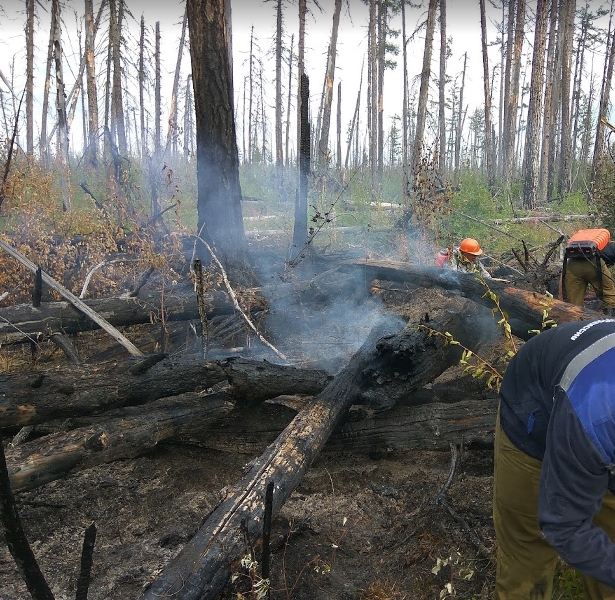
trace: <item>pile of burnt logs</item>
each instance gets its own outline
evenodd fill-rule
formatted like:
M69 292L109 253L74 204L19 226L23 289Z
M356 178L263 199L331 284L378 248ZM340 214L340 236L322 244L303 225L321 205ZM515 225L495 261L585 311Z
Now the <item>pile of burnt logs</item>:
M231 575L232 565L244 553L246 534L255 548L261 538L266 488L273 481L273 514L278 512L318 453L343 448L371 455L411 449L448 449L451 443L491 444L498 397L495 393L451 395L436 386L424 388L459 360L462 347L474 350L498 334L496 320L490 317L495 301L507 314L514 334L525 339L544 326L545 316L559 322L600 317L594 313L493 280L486 285L471 275L442 269L387 262L365 261L336 267L335 284L356 290L356 281L365 281L364 295L373 279L401 282L407 287L438 287L450 293L446 307L427 307L424 320L405 324L397 315L385 316L339 374L238 357L209 361L196 357L156 355L119 359L111 365L77 366L62 369L0 375L0 427L4 433L26 427L57 427L53 433L6 448L6 460L13 491L26 490L91 466L148 452L163 440L179 440L256 456L243 480L227 490L226 496L194 537L142 595L143 600L165 595L184 599L217 597ZM6 341L16 342L19 335L46 335L92 327L70 306L60 301L53 306L0 308L0 319L11 322L13 327L0 330ZM152 294L141 298L89 301L94 310L101 310L111 323L143 322L146 314L162 302ZM194 318L199 315L195 300L168 293L163 302L169 318ZM304 300L311 295L326 295L327 278L308 284L286 284L275 293ZM210 296L209 312L233 312L222 294ZM268 303L254 301L260 311ZM447 343L452 338L460 344Z

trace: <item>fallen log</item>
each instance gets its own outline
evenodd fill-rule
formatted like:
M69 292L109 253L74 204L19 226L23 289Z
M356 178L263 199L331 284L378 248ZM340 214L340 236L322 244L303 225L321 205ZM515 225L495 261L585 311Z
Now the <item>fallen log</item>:
M300 369L266 362L235 358L218 361L205 362L197 358L176 357L163 359L152 365L140 360L128 359L109 367L92 366L31 373L0 374L0 427L33 425L47 421L94 414L128 405L140 405L160 398L207 389L223 381L230 381L232 396L246 402L257 402L283 394L292 393L315 394L322 390L331 378L325 371Z
M228 393L201 394L189 393L167 399L161 399L148 404L148 410L143 412L142 407L127 407L122 410L122 416L100 420L96 424L67 432L52 434L6 450L6 458L12 491L21 491L34 488L86 468L120 459L130 459L147 453L160 442L174 436L189 435L205 428L211 423L233 409L235 403Z
M548 313L548 319L552 319L557 323L595 319L603 317L602 313L570 304L538 293L516 288L504 282L489 279L485 281L491 291L497 295L500 306L508 315L513 334L527 341L532 335L531 330L542 330L545 309ZM363 272L363 277L369 280L380 279L410 284L417 287L432 287L437 286L445 290L457 292L479 304L494 309L495 305L492 299L486 294L487 289L474 274L443 268L419 266L400 262L386 261L362 260L346 266L344 271L359 269Z
M33 341L37 342L55 332L70 334L98 329L98 325L85 316L68 302L46 302L35 308L30 304L22 304L0 308L0 343L5 344ZM86 305L116 327L148 323L163 313L167 321L200 319L195 293L182 285L181 289L162 292L142 292L136 297L117 297L82 300ZM222 292L204 293L204 302L208 317L234 313L234 309L226 294ZM261 310L266 306L262 297L251 293L249 299L254 309Z
M447 451L452 443L476 444L482 446L492 445L497 407L497 397L493 396L485 398L467 397L461 396L454 402L444 402L432 401L415 404L415 396L397 404L389 410L378 412L367 410L362 405L353 405L349 411L347 419L334 430L322 451L333 453L343 451L372 457L390 456L392 452L403 452L415 450L430 450ZM306 406L310 399L293 397L287 405L284 398L273 399L255 407L238 409L216 421L216 427L179 435L173 439L219 451L239 453L253 456L264 452L300 410ZM422 397L428 394L416 393Z
M214 510L194 537L149 586L141 596L141 600L155 600L161 597L172 597L180 600L215 599L220 594L240 559L257 545L262 535L265 491L269 482L274 482L273 515L277 514L285 501L301 480L308 467L326 443L331 433L343 418L351 403L367 385L378 386L378 380L372 378L374 365L379 366L392 362L390 352L397 352L393 359L409 373L417 373L425 366L424 355L441 356L455 351L456 346L448 346L440 336L431 336L427 331L410 326L396 336L388 337L386 344L375 343L378 336L396 325L389 323L374 329L363 346L353 357L348 365L305 409L301 411L260 457L253 461L243 480L227 490L227 496ZM456 313L449 312L431 326L440 331L450 331L459 339L458 325L463 319Z

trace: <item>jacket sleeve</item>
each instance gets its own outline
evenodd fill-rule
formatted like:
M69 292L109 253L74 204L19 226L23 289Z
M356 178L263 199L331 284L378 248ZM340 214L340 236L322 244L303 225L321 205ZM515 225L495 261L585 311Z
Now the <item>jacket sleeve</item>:
M539 525L546 539L567 563L576 568L585 575L595 579L615 590L615 547L604 530L592 524L593 516L599 511L603 497L608 488L608 473L600 455L583 428L564 392L560 390L556 397L549 425L539 487Z

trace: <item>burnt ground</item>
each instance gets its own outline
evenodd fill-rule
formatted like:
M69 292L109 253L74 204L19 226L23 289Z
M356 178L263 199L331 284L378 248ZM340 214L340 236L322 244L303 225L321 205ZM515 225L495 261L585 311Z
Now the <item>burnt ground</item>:
M495 550L491 513L492 460L491 449L464 449L446 497L448 505L463 523L435 501L449 474L452 458L450 452L402 452L377 457L328 451L325 447L272 524L271 600L355 599L360 600L429 600L454 596L441 590L452 583L456 599L490 599L495 565L483 552ZM26 533L56 600L74 598L84 531L93 522L98 531L88 600L137 599L144 588L191 537L217 503L221 489L242 479L242 468L254 457L193 446L163 443L147 456L96 467L16 496ZM0 600L21 600L30 597L4 544L0 548ZM447 303L437 290L412 291L412 303L399 313L406 318L415 317L427 307ZM236 582L225 591L223 598L256 598L248 572L238 568ZM303 341L295 332L285 351ZM313 340L319 334L314 328L305 337ZM436 574L437 562L449 560ZM451 377L459 376L459 368L453 368ZM319 321L320 332L328 325ZM338 335L328 327L328 336Z

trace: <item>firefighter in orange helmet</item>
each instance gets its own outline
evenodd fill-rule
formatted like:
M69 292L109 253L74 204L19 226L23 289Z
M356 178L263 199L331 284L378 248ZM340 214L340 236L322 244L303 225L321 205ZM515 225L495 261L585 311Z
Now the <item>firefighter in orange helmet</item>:
M472 238L466 238L461 241L459 246L453 253L455 263L457 270L463 270L467 272L475 272L486 278L491 278L490 274L482 264L479 257L484 253L478 241Z

